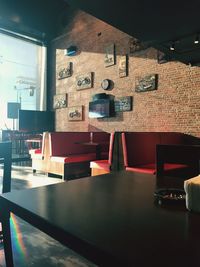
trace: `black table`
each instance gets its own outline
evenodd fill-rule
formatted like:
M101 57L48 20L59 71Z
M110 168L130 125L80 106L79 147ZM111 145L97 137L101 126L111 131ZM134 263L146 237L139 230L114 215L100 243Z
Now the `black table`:
M200 266L200 255L199 251L200 237L200 215L187 212L183 205L181 209L174 206L164 207L155 204L153 194L157 184L155 176L144 174L135 174L131 172L119 172L104 175L86 178L63 183L7 193L0 196L0 206L5 218L3 226L5 233L6 248L9 248L9 231L7 231L8 221L8 214L10 211L36 227L95 263L99 266L132 266L137 267L150 266ZM10 259L10 250L6 250L7 259ZM7 266L11 267L13 262L9 262Z
M99 143L91 141L92 142L75 142L75 144L79 144L81 145L95 147L96 153L96 160L102 159L101 158L101 146L107 144L105 143Z

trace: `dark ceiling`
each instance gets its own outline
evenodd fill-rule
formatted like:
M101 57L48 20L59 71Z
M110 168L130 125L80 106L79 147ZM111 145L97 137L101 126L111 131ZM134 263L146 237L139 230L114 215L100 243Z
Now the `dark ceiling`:
M200 31L199 15L200 5L199 0L191 0L186 2L178 0L170 0L166 1L156 0L122 0L124 1L115 0L40 0L30 1L24 0L0 0L0 26L8 29L15 30L22 33L27 33L31 36L42 40L49 40L58 34L59 23L64 19L65 26L68 22L68 17L72 17L72 10L77 9L81 9L98 18L112 25L145 43L158 49L166 53L168 57L178 60L187 64L198 65L200 62L200 44L194 44L194 40L196 36ZM173 41L175 44L175 51L170 51L169 48Z
M127 33L136 38L146 43L159 49L164 52L173 59L176 59L187 64L196 64L200 63L200 44L194 44L194 39L197 33L200 33L199 13L200 7L200 0L191 0L186 2L178 0L170 0L166 1L158 0L122 0L124 1L114 0L110 1L106 0L65 0L71 5L81 9ZM175 42L175 51L170 51L169 48L172 42Z

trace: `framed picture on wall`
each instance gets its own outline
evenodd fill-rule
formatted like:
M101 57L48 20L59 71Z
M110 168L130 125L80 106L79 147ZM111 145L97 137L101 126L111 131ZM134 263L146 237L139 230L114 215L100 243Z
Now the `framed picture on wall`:
M164 53L158 50L157 51L157 60L158 64L163 64L168 62L169 61L169 57Z
M149 47L148 46L148 45L145 44L139 41L138 39L131 37L129 40L129 53L132 54L141 50L143 50Z
M74 107L69 107L68 110L68 121L82 121L83 119L83 106L72 106Z
M88 72L90 73L83 74L76 76L76 89L79 90L85 89L92 88L93 84L93 76L92 72Z
M67 78L71 76L72 76L72 62L68 62L66 66L67 67L61 68L59 69L58 74L58 79L62 79Z
M120 112L131 111L132 109L133 97L131 96L127 96L125 97L121 97L117 98L117 100L115 102L115 112Z
M127 55L123 55L125 56L121 56L119 59L119 67L118 65L119 77L121 78L126 77L128 73L126 72L128 72L128 68L127 64L128 60L127 59Z
M143 77L139 77L141 76L136 77L135 91L138 92L143 92L155 90L157 89L157 85L158 75L156 74L153 74L149 75Z
M53 100L53 108L55 109L66 108L67 106L67 94L57 94L59 95L54 95Z
M109 44L111 45L107 45L105 48L105 52L104 63L105 67L107 67L111 66L115 64L115 45L113 44Z

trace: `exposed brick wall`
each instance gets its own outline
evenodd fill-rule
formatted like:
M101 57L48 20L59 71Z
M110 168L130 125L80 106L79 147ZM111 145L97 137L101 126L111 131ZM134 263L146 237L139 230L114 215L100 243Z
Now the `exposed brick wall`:
M56 110L56 131L85 131L92 129L97 129L107 131L121 131L125 130L136 131L172 131L188 133L196 136L200 136L200 68L188 66L179 62L170 62L163 64L157 64L157 50L150 48L137 52L129 56L129 75L124 78L119 78L118 71L119 55L129 54L129 42L130 36L91 16L83 12L78 12L67 28L63 30L63 35L53 41L51 47L52 58L51 67L52 71L51 90L52 96L55 94L68 93L68 106L84 105L84 120L79 122L68 122L67 117L67 108ZM133 96L133 111L121 113L117 113L116 117L105 119L88 119L88 104L91 99L93 94L105 92L101 88L101 81L106 78L113 80L114 84L114 88L108 92L116 97L123 96ZM135 93L135 80L136 76L145 76L153 73L158 74L158 90L140 93ZM76 75L85 73L88 72L94 72L94 88L77 91L75 79ZM104 68L104 49L106 45L111 43L115 43L117 56L116 61L116 65ZM73 62L73 73L72 77L60 80L56 80L56 74L59 68L65 65L69 61ZM72 44L76 44L80 51L75 57L68 57L64 56L63 49ZM100 36L97 35L101 32Z

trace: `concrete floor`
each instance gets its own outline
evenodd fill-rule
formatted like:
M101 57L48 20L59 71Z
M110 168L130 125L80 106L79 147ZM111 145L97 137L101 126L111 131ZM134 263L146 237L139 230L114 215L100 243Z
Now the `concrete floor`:
M95 267L96 265L92 264L82 257L45 234L12 214L11 217L11 228L13 251L14 263L15 267L54 267L52 266L61 267ZM54 178L50 178L45 175L41 173L33 174L30 167L25 167L13 166L12 171L12 183L11 190L17 190L35 187L55 183L59 183L63 181L60 179ZM3 244L0 244L0 267L6 267L5 264Z

